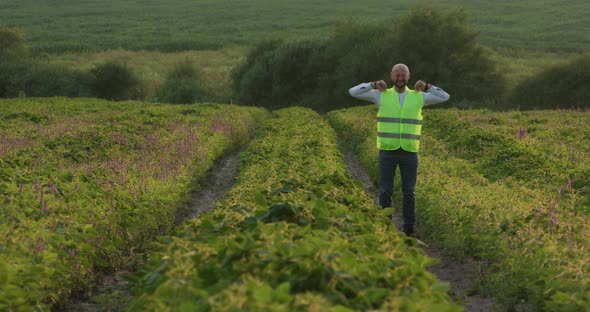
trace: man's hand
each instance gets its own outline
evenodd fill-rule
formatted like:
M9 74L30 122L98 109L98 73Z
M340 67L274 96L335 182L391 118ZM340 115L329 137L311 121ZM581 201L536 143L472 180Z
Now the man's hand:
M414 90L425 92L430 88L430 85L422 80L419 80L415 83Z
M381 92L382 92L386 91L388 87L387 86L386 82L383 80L378 80L380 81L371 82L371 84L372 88L377 89Z

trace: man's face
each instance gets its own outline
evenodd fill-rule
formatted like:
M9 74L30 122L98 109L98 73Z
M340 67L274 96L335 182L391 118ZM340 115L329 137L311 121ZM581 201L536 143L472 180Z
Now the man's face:
M395 87L401 88L405 88L406 85L410 78L410 74L408 70L405 68L401 66L397 67L394 67L391 73L391 78L393 82Z

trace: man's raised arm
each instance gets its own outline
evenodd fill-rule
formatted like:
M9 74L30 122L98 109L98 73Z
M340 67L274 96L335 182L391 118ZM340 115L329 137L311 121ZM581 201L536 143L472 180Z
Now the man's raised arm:
M424 92L424 104L425 106L439 103L444 102L449 100L450 96L449 94L440 88L433 85L429 85L431 86Z
M377 89L373 89L371 82L366 83L362 83L349 89L349 94L355 98L363 100L372 102L379 105L380 93Z

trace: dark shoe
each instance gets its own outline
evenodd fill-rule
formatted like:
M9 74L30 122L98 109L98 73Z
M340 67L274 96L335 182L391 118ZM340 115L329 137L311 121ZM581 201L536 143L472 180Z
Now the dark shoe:
M405 228L404 231L405 235L409 237L414 237L414 228L412 227L408 227L410 228Z

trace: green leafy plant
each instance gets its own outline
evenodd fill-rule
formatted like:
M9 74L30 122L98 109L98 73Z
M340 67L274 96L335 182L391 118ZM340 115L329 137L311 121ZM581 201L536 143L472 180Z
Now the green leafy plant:
M203 85L201 72L188 58L174 65L172 69L161 86L156 91L156 100L160 102L182 104L190 104L201 101L206 97L206 91Z
M476 259L482 273L481 291L491 295L507 309L520 308L551 311L576 311L588 309L588 281L581 272L590 266L584 251L590 239L590 232L585 224L590 210L585 195L587 190L583 181L589 167L587 144L581 143L588 134L588 111L545 111L496 113L484 110L463 111L455 110L428 110L424 112L425 120L416 199L417 206L418 232L428 241L452 251L459 259ZM376 178L375 118L376 106L364 106L330 112L327 117L340 135L357 154L371 175Z
M346 171L336 144L336 133L316 112L299 107L280 110L259 128L256 138L243 154L240 174L235 185L218 208L187 222L171 237L164 238L149 258L149 263L136 278L136 298L130 305L130 311L158 309L220 310L336 311L371 310L422 310L459 311L460 307L452 303L447 293L448 285L439 282L425 267L435 263L390 226L386 215L392 212L372 205L372 201Z
M109 61L105 63L95 65L90 71L92 78L90 85L91 89L96 96L96 97L111 100L118 100L141 99L141 82L137 76L128 65L119 61Z
M248 141L259 122L268 115L263 109L216 104L179 106L138 103L112 103L101 100L52 98L0 100L0 195L0 234L5 238L0 244L3 256L0 262L0 310L26 310L32 307L42 310L57 307L74 292L82 292L92 288L95 279L103 271L121 268L137 257L137 253L158 235L167 233L174 225L177 215L184 213L192 192L197 189L216 159L228 151Z

